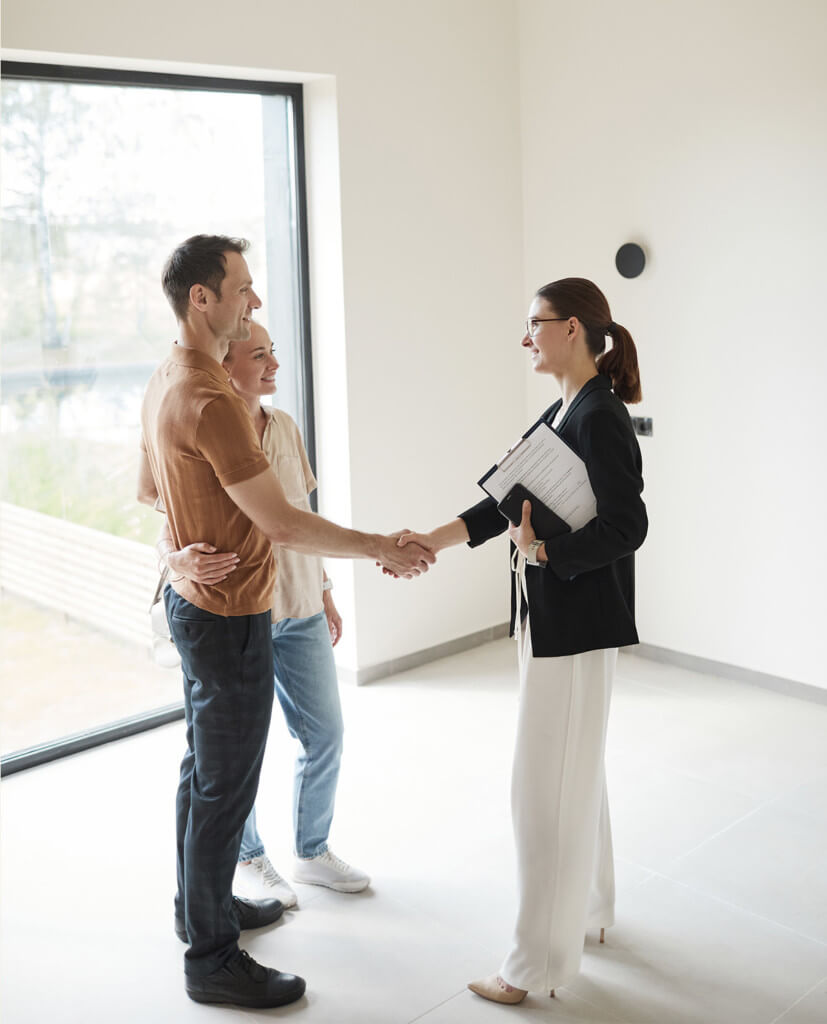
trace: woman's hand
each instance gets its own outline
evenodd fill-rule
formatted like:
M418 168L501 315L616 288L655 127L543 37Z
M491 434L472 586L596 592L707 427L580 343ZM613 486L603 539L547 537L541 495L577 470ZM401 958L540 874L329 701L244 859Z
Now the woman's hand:
M323 591L323 607L329 628L332 646L335 647L341 638L342 632L342 621L337 609L333 600L331 590Z
M196 542L178 550L167 551L164 557L172 573L185 577L194 582L209 585L213 585L226 579L237 567L240 558L234 553L218 553L215 547L205 542Z
M521 523L516 526L510 523L508 531L512 541L524 556L529 555L529 545L536 539L536 535L530 521L531 511L531 502L526 499L523 503Z
M463 519L458 517L425 533L419 533L408 530L399 531L396 535L398 547L403 547L410 543L418 544L422 548L432 553L434 557L445 548L469 541L470 537L467 526ZM395 575L394 573L383 570L389 575Z

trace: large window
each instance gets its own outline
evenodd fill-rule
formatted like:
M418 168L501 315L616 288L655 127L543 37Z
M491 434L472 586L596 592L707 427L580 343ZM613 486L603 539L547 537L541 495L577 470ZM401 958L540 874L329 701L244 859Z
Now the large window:
M247 257L263 307L259 317L271 333L282 368L276 400L303 428L312 459L313 446L304 237L300 87L5 63L2 68L2 379L0 427L4 455L0 512L0 583L5 667L0 715L5 768L29 761L6 755L134 719L144 722L176 713L181 694L179 673L151 661L148 608L157 577L154 543L159 527L159 515L135 502L140 403L146 381L175 338L176 325L158 284L164 259L179 241L198 232L246 236L252 243Z

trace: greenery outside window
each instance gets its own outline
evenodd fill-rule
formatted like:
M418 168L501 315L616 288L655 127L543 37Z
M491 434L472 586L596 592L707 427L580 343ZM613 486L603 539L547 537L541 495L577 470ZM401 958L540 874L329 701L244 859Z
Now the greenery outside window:
M250 238L248 259L263 306L258 319L270 330L281 366L276 402L301 425L312 461L313 446L303 165L301 86L6 63L2 67L2 261L0 430L3 448L0 512L0 578L5 670L0 718L4 773L181 714L179 672L158 667L151 661L148 608L157 578L154 545L160 517L135 501L140 405L145 383L175 337L176 325L159 286L163 260L179 241L195 233L222 233Z

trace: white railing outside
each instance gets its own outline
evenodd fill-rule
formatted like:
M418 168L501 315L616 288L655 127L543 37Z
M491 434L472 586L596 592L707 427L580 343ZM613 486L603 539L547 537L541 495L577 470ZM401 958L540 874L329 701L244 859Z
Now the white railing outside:
M149 606L158 581L157 555L153 547L0 501L0 588L93 626L100 630L145 647L151 644Z

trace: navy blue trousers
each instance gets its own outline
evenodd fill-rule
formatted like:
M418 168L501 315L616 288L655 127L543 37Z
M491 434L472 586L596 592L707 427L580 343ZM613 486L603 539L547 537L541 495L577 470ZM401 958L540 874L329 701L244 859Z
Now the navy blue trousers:
M167 587L164 596L171 634L182 660L188 748L182 761L177 798L177 872L176 917L185 923L190 945L185 955L185 974L203 976L219 969L238 949L239 926L232 908L232 884L244 823L255 801L270 720L274 694L270 612L226 618L200 609Z

